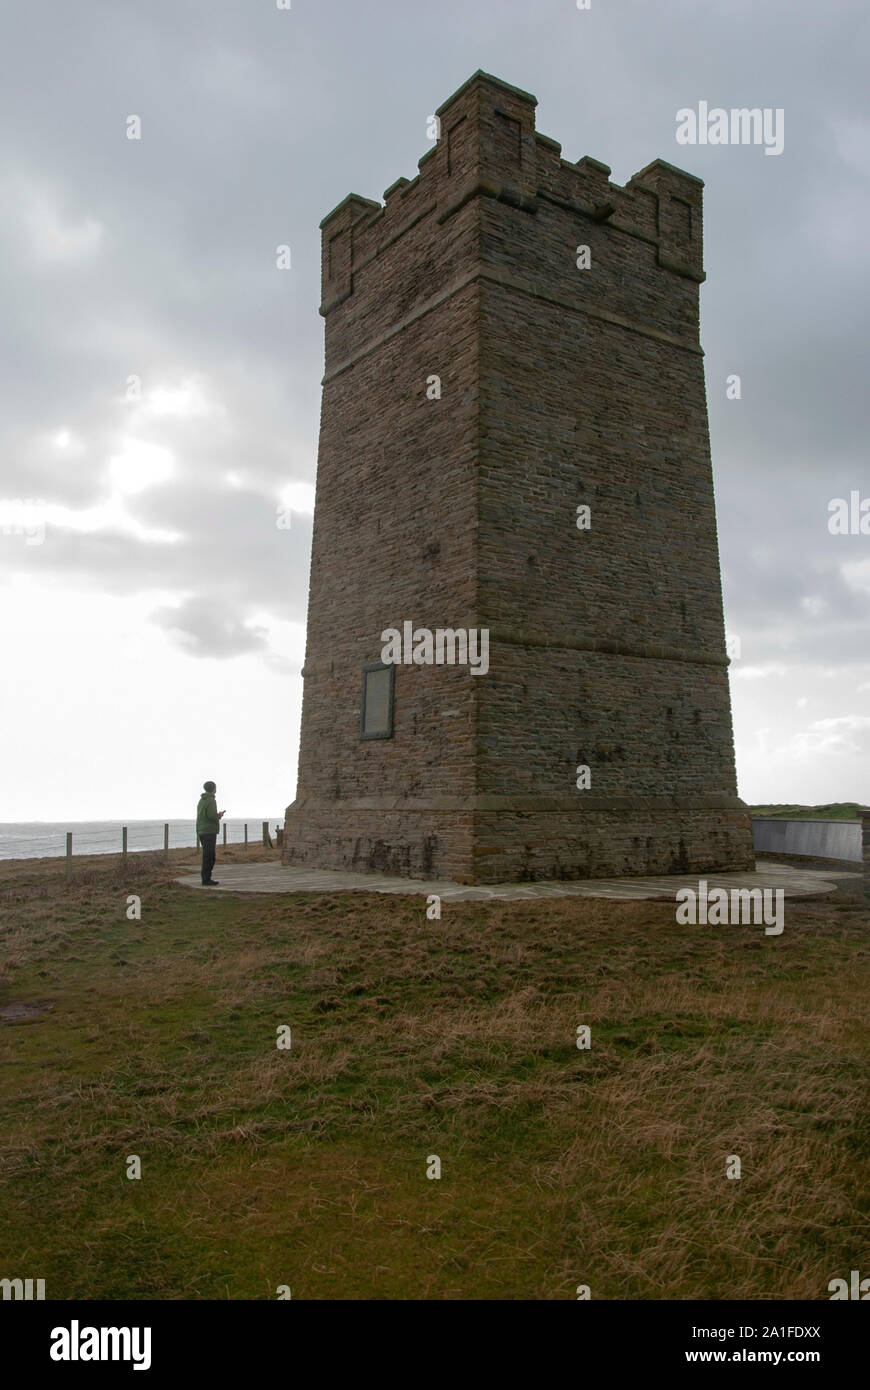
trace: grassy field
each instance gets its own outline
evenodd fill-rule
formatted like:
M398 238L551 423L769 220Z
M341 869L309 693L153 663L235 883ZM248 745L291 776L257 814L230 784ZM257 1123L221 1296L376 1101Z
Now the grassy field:
M828 1281L855 1268L870 1275L870 1112L868 1108L870 945L866 900L817 899L787 906L784 935L767 938L760 927L677 927L672 904L574 899L445 905L441 921L427 921L422 897L359 895L235 896L190 891L171 881L193 856L179 851L168 869L152 858L79 861L70 886L58 861L0 863L0 1004L51 1005L31 1021L1 1024L2 1277L45 1277L48 1298L273 1299L284 1284L296 1299L573 1299L583 1283L595 1299L828 1299ZM575 1047L577 1025L592 1025L592 1048ZM141 896L141 921L125 917L130 893ZM742 1159L741 1180L725 1178L727 1158ZM275 1047L280 1024L293 1030L290 1050ZM128 1155L141 1158L141 1180L126 1177ZM425 1177L431 1155L441 1158L441 1180Z

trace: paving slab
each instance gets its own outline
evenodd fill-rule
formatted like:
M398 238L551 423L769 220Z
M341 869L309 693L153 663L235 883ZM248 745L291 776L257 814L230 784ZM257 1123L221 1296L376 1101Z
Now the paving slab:
M216 865L220 887L202 888L198 871L175 880L184 886L211 893L231 893L372 892L411 895L437 895L444 901L510 900L565 897L609 898L621 901L661 898L672 899L681 887L697 888L699 881L706 880L708 887L780 889L791 899L833 892L841 881L862 878L860 873L798 868L791 865L763 861L751 872L624 878L467 885L445 880L421 880L376 874L299 868L271 862L248 865Z

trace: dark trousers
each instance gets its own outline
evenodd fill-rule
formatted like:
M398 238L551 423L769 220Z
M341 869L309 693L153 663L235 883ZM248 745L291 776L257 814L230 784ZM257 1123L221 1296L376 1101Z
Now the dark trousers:
M217 837L216 833L200 833L199 837L202 848L202 867L201 872L202 882L206 883L211 878L216 856L216 843Z

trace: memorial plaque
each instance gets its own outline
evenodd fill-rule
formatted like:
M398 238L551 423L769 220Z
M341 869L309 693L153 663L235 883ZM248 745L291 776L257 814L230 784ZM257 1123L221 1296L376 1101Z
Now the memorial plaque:
M393 733L393 709L394 667L378 663L364 667L361 709L361 721L360 734L361 738L391 738Z

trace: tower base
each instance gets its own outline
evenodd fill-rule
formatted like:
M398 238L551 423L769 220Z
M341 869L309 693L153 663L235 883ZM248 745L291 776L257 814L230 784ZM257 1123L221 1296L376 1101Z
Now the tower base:
M479 797L462 805L414 807L396 802L391 807L300 800L287 807L282 862L299 867L379 873L424 880L441 879L470 884L742 871L754 868L750 811L737 799L724 806L677 805L671 800L617 806L535 805L555 798L516 797L510 798Z

